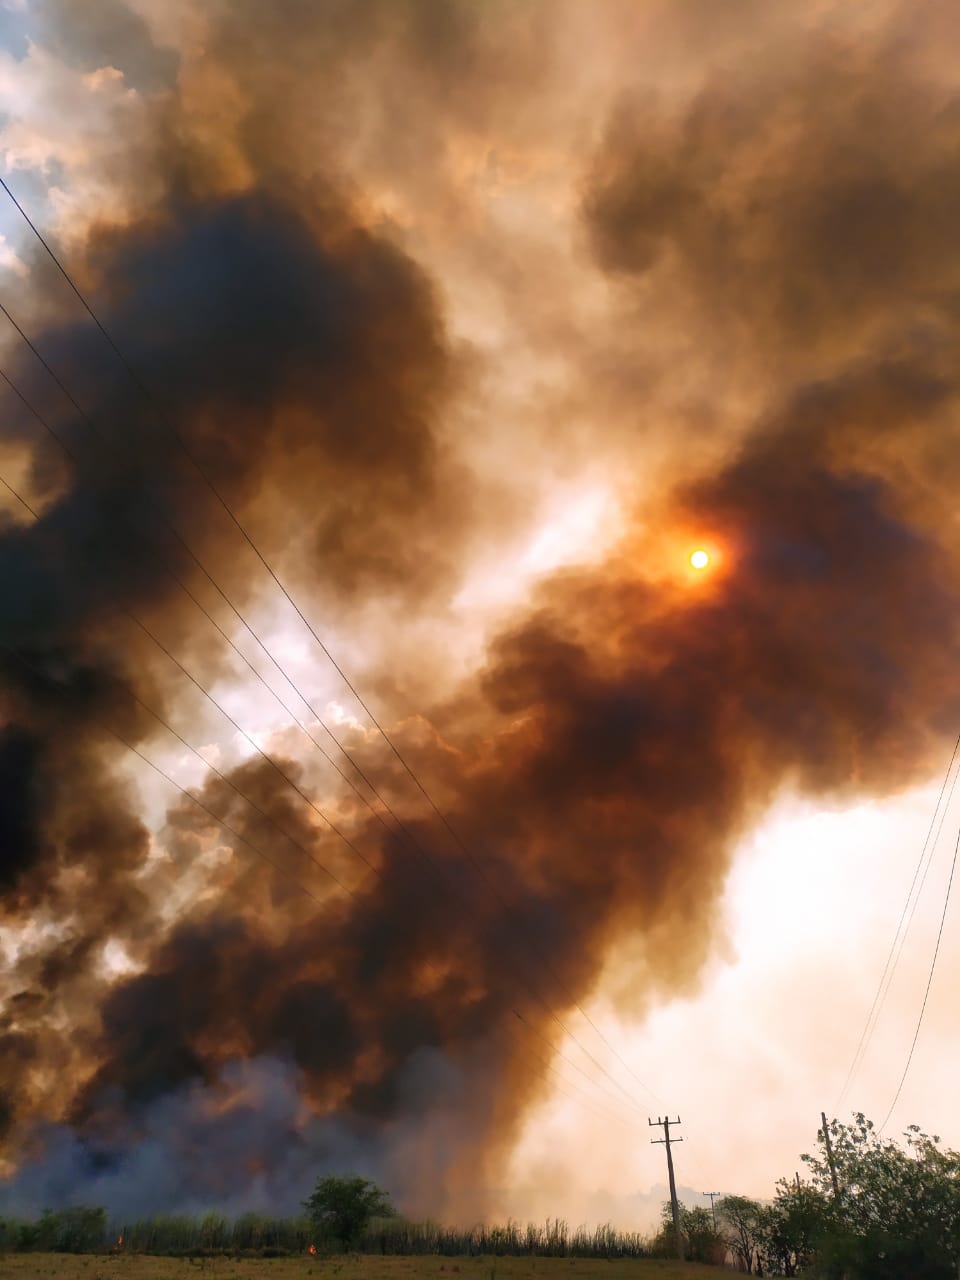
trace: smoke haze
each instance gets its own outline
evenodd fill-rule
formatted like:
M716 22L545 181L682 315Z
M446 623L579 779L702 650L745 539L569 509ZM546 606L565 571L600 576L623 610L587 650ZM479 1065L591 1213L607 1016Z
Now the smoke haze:
M0 881L6 966L0 1049L8 1203L17 1206L92 1200L118 1211L295 1205L320 1171L354 1169L386 1181L410 1211L483 1213L531 1109L544 1095L564 1018L594 995L613 957L630 969L616 994L624 1018L694 989L720 939L719 906L737 844L786 792L829 804L893 795L931 776L960 716L954 654L960 610L960 552L955 524L960 97L947 52L958 35L943 5L820 7L805 21L753 4L600 5L587 25L580 5L110 3L89 24L82 5L46 0L13 15L8 58L68 113L76 94L91 125L85 136L25 108L3 135L11 184L45 224L151 397L129 378L35 243L3 223L23 276L9 270L1 298L74 397L68 400L11 329L2 368L51 428L7 395L0 470L39 515L9 504L0 527ZM259 546L447 817L441 822L264 570L217 495ZM603 514L567 547L564 520L592 492ZM286 683L230 606L249 619L309 702ZM333 772L317 709L350 753ZM692 546L712 551L708 574L688 568Z

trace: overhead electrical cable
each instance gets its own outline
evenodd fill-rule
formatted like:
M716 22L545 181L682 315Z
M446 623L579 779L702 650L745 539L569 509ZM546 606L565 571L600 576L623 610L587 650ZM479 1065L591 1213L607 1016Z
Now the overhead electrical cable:
M254 737L248 732L180 661L141 618L129 610L119 610L122 614L135 624L153 643L159 650L211 704L274 770L322 820L331 832L337 836L364 864L371 872L375 869L372 864L346 834L342 832L303 790L256 741ZM24 404L56 440L63 445L62 440L19 390L4 371L0 369L0 376L9 387L14 390ZM13 491L8 483L4 481L7 488Z
M960 734L957 735L947 767L898 922L872 1002L842 1088L834 1106L834 1113L838 1110L864 1060L888 993L920 898L956 785L958 774L953 771L960 747ZM952 774L953 778L948 795L947 788Z
M255 630L209 572L158 502L152 497L148 500L182 548L243 626L351 766L398 825L402 825L396 815L361 768L338 739L298 686L280 664ZM364 804L383 822L383 818L350 778L263 676L172 567L167 559L149 547L171 577L284 710L297 724L317 749ZM111 447L103 433L1 301L0 310L25 344L105 449ZM0 375L71 459L76 456L4 373L0 370ZM134 531L146 541L141 531Z
M11 486L7 480L0 476L0 482L11 494L35 519L39 519L39 515L26 499L15 489Z
M267 760L321 818L327 825L329 830L341 840L377 878L382 879L381 873L330 820L288 776L225 709L179 661L139 618L127 611L122 611L124 616L137 625L160 650L256 750L262 756ZM193 754L212 772L229 786L257 812L268 820L280 833L290 840L312 861L334 879L333 874L227 777L204 757L165 719L130 689L125 687L125 692ZM566 1055L551 1041L517 1011L513 1010L520 1022L534 1035L541 1039L552 1051L603 1093L604 1097L622 1106L620 1099L608 1092L599 1081ZM618 1084L589 1053L537 991L527 983L523 983L529 992L561 1029L618 1089ZM0 480L21 503L39 520L38 515L1 475ZM643 1114L627 1093L626 1100L638 1114ZM460 904L470 907L468 901L460 897ZM352 898L358 895L346 889Z
M182 786L166 771L111 726L102 721L98 721L101 728L163 778L179 792L247 847L251 849L286 877L292 879L278 863L208 806L188 789ZM6 653L22 666L54 687L65 697L69 692L69 687L36 664L28 661L18 650L6 644L0 643L0 650ZM332 872L317 860L311 857L312 861L332 879L346 893L355 896ZM295 885L321 907L325 905L324 901L298 880L293 879ZM191 751L195 751L152 708L145 708L175 736L179 738ZM203 762L212 768L201 755Z
M354 843L329 818L238 722L183 665L141 619L128 611L122 610L123 615L135 624L221 714L273 768L279 775L321 819L332 833L340 839L352 853L360 859L368 870L382 879L381 873L362 853ZM631 1097L569 1030L564 1023L546 1001L529 983L525 982L528 991L573 1042L624 1095L631 1107L639 1111ZM76 460L76 456L52 427L1 368L0 376L35 418L64 450L71 459ZM193 748L157 713L137 698L138 702L199 758L209 768L220 777L225 777ZM553 1051L572 1065L598 1088L600 1084L563 1054L544 1036L526 1023L530 1030L541 1036ZM41 518L13 488L7 481L3 480L4 484L31 513L37 519ZM460 902L470 909L470 902L458 894ZM249 803L254 804L238 788L234 787ZM307 856L314 860L307 851L303 850ZM139 536L139 530L130 530ZM518 1012L517 1017L526 1022ZM131 696L136 697L130 690Z
M281 864L264 852L258 844L238 830L190 790L179 783L164 769L110 725L100 720L100 727L232 836L277 871L319 907L323 908L328 904L300 881L288 873ZM359 902L360 896L317 859L248 796L212 765L161 716L126 687L124 691L259 814L295 845L349 897ZM626 1120L637 1123L634 1113L624 1109L618 1098L603 1091L603 1099L621 1107L617 1114L608 1111L574 1082L567 1080L549 1060L539 1055L533 1055L537 1062L545 1066L580 1097L574 1096L562 1090L571 1100L588 1104L593 1112L621 1124ZM32 673L51 685L64 697L69 695L69 686L35 664L28 661L15 649L0 642L0 649ZM515 1008L510 1010L530 1033L544 1041L553 1054L581 1073L596 1088L600 1084L553 1045L551 1041L529 1024ZM30 507L17 491L0 476L0 482L25 506ZM427 959L426 967L438 977L444 977L433 963ZM507 1022L508 1030L514 1025Z
M576 1101L576 1097L566 1090L574 1090L579 1097L589 1103L591 1108L595 1114L605 1119L620 1123L626 1118L632 1122L639 1125L641 1117L633 1112L624 1111L617 1113L607 1110L605 1105L601 1105L593 1096L588 1094L578 1085L562 1074L551 1059L540 1054L530 1054L536 1061L559 1080L567 1088L557 1090L564 1096Z
M896 957L894 961L894 969L898 963L906 942L906 937L910 929L927 881L945 822L960 775L960 769L954 775L947 798L946 803L941 811L933 844L927 858L916 894L911 905L905 928L901 936Z
M198 461L175 426L168 422L156 397L123 353L47 241L4 180L0 177L0 184L123 366L132 382L153 408L157 420L175 441L303 624L386 744L488 889L508 913L512 908L436 803L425 786L319 635L206 470ZM551 971L554 980L601 1041L633 1079L658 1102L657 1096L626 1061L596 1024L555 971ZM537 952L541 964L548 968L542 956Z
M883 1121L879 1127L880 1134L886 1126L899 1099L912 1062L929 997L943 935L960 846L960 829L958 829L939 925L936 941L921 1006L906 1062L893 1099Z

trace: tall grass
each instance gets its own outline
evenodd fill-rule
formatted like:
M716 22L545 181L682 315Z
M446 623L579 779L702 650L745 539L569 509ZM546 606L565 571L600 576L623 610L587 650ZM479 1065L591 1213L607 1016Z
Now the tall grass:
M173 1256L236 1255L283 1256L305 1253L311 1244L326 1253L329 1247L315 1236L306 1216L283 1218L249 1212L231 1220L215 1212L202 1217L159 1216L108 1224L103 1209L72 1208L54 1212L46 1211L39 1220L0 1219L0 1252L115 1252ZM555 1218L541 1225L508 1222L504 1225L479 1224L469 1228L449 1227L430 1222L415 1222L400 1218L375 1220L359 1242L359 1252L367 1254L466 1256L493 1255L600 1258L634 1258L649 1256L649 1246L641 1233L618 1231L608 1224L590 1230L582 1225L571 1231L566 1222Z
M158 1216L115 1225L112 1235L115 1242L122 1240L122 1251L160 1255L223 1253L256 1253L266 1256L305 1252L312 1240L312 1230L307 1217L283 1218L248 1212L231 1221L218 1213L209 1213L202 1218L174 1216Z
M479 1224L469 1228L447 1227L429 1222L412 1222L396 1218L376 1221L365 1234L361 1244L361 1252L404 1255L433 1254L456 1256L491 1255L609 1258L644 1257L649 1253L646 1239L641 1233L618 1231L608 1223L590 1230L581 1225L572 1231L562 1219L549 1219L543 1225L508 1222L504 1226Z

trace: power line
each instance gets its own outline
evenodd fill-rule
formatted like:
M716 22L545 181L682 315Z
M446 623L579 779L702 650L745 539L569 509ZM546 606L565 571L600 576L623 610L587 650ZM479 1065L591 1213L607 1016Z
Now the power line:
M322 907L325 903L303 884L289 876L278 863L267 855L253 842L239 832L189 790L183 787L159 765L110 726L99 720L100 727L128 750L138 757L172 786L220 825L294 883L298 888ZM68 687L32 662L27 661L19 651L6 644L0 643L0 649L32 673L44 680L64 696L68 691ZM198 752L187 743L154 711L136 699L147 710L189 749L199 756ZM340 882L336 876L316 860L311 860L346 892L352 896L352 891Z
M299 785L256 741L233 717L223 706L183 665L144 623L136 615L129 613L131 619L198 690L234 727L272 767L277 774L293 789L326 824L330 830L378 879L383 880L383 875L375 865L369 861L352 840L332 822ZM628 1102L639 1113L640 1109L616 1080L571 1032L564 1022L529 982L522 980L524 986L550 1017L603 1074L607 1076ZM469 906L468 900L457 893L458 900ZM526 1020L517 1014L526 1025Z
M521 1024L532 1034L544 1040L554 1053L570 1065L590 1083L603 1092L605 1098L622 1107L623 1103L619 1098L602 1088L602 1082L597 1080L576 1063L567 1057L555 1045L533 1026L518 1011L514 1010L515 1015ZM637 1104L633 1103L626 1094L633 1111L640 1115L644 1114ZM607 1077L616 1085L615 1081L607 1072ZM579 1042L575 1041L580 1048Z
M224 601L345 758L398 825L403 826L398 817L351 755L335 736L317 711L264 643L256 631L222 589L157 502L151 496L149 504L156 508L161 519L203 575ZM383 823L382 815L377 812L356 785L302 723L296 714L265 679L162 555L151 548L140 531L133 530L153 553L171 577L284 710L290 715L315 747L373 814ZM109 446L103 434L29 337L0 300L0 310L41 365L103 446ZM76 456L1 369L0 376L71 459Z
M320 908L326 907L326 902L286 871L281 864L264 852L258 844L245 836L188 789L180 785L170 774L111 726L99 721L101 728L237 840L286 878ZM209 762L167 722L130 690L123 688L131 697L258 813L269 821L273 827L293 843L348 896L359 902L359 895L312 855L268 814ZM534 1059L566 1085L567 1089L559 1090L564 1096L589 1108L595 1114L622 1125L629 1112L612 1113L606 1110L574 1083L566 1079L549 1059L533 1054ZM0 650L52 686L64 697L70 692L68 686L26 659L18 651L0 642ZM516 1009L510 1010L532 1034L545 1038L528 1023ZM547 1045L556 1055L579 1071L577 1064L568 1059L547 1040ZM22 502L21 496L0 477L0 481ZM428 959L426 966L438 976L443 976ZM596 1087L598 1082L586 1075L587 1080Z
M35 519L39 519L39 515L26 499L22 497L18 491L14 489L4 477L0 476L0 482L11 494Z
M374 870L373 866L354 844L328 817L255 740L190 672L183 665L139 617L128 610L121 610L156 646L247 741L297 793L321 819L328 827L370 870ZM67 451L69 456L73 456L56 433L4 372L0 369L0 376L17 395L34 416ZM15 492L5 480L5 485L11 492Z
M206 470L196 459L176 427L167 421L154 394L122 351L46 240L4 180L0 177L0 184L123 366L131 380L154 410L157 420L173 438L278 588L400 764L486 886L507 913L512 909L430 794L418 776L314 628ZM595 1023L560 977L554 972L554 980L601 1041L636 1082L658 1102L657 1096L630 1066ZM541 963L546 963L538 952Z
M575 1101L582 1099L589 1104L594 1113L608 1120L612 1120L617 1123L622 1123L626 1117L634 1123L638 1123L632 1114L622 1110L616 1113L606 1109L606 1105L599 1105L597 1100L587 1093L579 1086L562 1075L551 1061L541 1055L537 1054L532 1056L569 1089L575 1090L579 1098L560 1089L560 1092ZM605 1099L610 1095L604 1094ZM591 1079L591 1083L598 1084Z
M930 992L943 934L944 928L960 846L960 829L958 829L944 901L936 942L919 1015L907 1059L892 1102L879 1129L882 1133L898 1101L912 1061Z
M360 903L360 896L319 860L217 767L212 764L159 713L145 702L121 681L116 681L122 690L248 805L300 851L349 897ZM187 799L289 880L319 906L323 907L327 904L298 880L285 871L282 865L265 853L258 844L245 836L189 790L178 783L159 765L112 727L98 720L102 729L156 772ZM514 1016L529 1033L543 1040L552 1053L581 1074L594 1088L600 1088L600 1083L569 1058L538 1030L516 1009L510 1009ZM0 650L9 654L14 660L52 686L65 698L70 693L69 686L25 658L16 649L0 642ZM589 1102L596 1104L581 1088L561 1075L548 1059L535 1055L540 1062ZM24 506L28 505L22 496L1 476L0 481ZM625 1114L622 1110L616 1117L601 1109L598 1113L622 1122ZM622 1108L623 1104L614 1096L603 1091L605 1099ZM426 966L439 977L443 976L433 963L427 959Z
M358 857L369 870L382 879L380 872L360 851L357 847L323 812L285 771L280 768L269 754L265 752L250 734L240 725L199 681L180 662L140 618L128 611L122 611L140 629L200 692L230 723L273 768L317 814L334 834ZM529 983L523 982L529 992L563 1031L614 1086L623 1094L630 1106L639 1112L639 1109L623 1088L567 1027L549 1005ZM76 459L74 454L41 414L36 409L17 386L9 378L1 369L0 375L36 419L71 458ZM553 1052L566 1060L590 1080L591 1078L561 1052L549 1041L527 1023L518 1013L529 1029L543 1038ZM166 721L150 708L141 702L142 706L192 751L193 749ZM24 505L28 506L24 499L5 481L7 487ZM224 777L200 755L195 753L210 768L219 776ZM34 510L28 507L36 519L40 518ZM450 891L449 886L444 884L445 888ZM244 794L234 787L240 795ZM469 906L467 900L461 899ZM139 535L139 531L131 530Z
M346 836L253 738L182 664L137 615L123 610L124 615L136 625L227 720L297 793L324 822L332 833L379 879L383 879L381 872L360 851L354 842ZM199 759L204 765L225 782L258 813L267 818L278 831L292 841L303 853L352 897L357 898L336 876L268 815L224 774L209 762L158 713L131 690L122 685L129 696ZM631 1107L639 1113L639 1109L616 1081L575 1037L538 992L529 983L523 982L528 991L560 1028L624 1095ZM600 1084L556 1047L543 1033L536 1030L517 1010L513 1010L516 1016L531 1033L544 1040L550 1049L598 1088ZM7 481L0 477L6 487L25 506L29 506L22 497ZM120 740L143 759L147 757L124 740ZM31 665L15 654L23 665ZM196 801L203 808L213 816L212 811ZM28 507L36 520L40 517ZM119 736L110 729L114 737Z
M163 522L270 661L356 772L410 843L442 878L442 873L360 766L333 733L306 696L281 665L253 627L226 594L187 543L159 504L151 499ZM123 521L158 559L166 571L263 686L298 726L308 739L388 833L396 834L351 778L345 773L280 695L267 681L162 555L149 545L144 534ZM107 447L106 439L96 424L0 300L0 311L103 446ZM26 407L71 459L77 456L1 369L0 374ZM234 727L251 741L250 737L205 690L200 691L229 719ZM193 676L161 645L169 660L179 666L186 678L197 684ZM153 633L148 633L155 643L159 643Z
M209 761L158 712L143 700L123 681L115 680L123 692L196 757L212 773L227 785L257 813L264 818L282 835L292 843L317 867L348 895L359 901L358 896L300 842L282 827L272 816L245 793L225 774ZM139 618L124 610L124 616L137 625L179 669L213 704L256 749L261 750L251 737L211 696L169 651ZM310 799L294 783L289 782L327 825L329 830L342 841L364 864L368 869L379 875L376 869ZM0 648L11 654L18 662L66 692L68 687L27 661L19 652L9 646L0 644ZM1 474L0 481L14 497L26 507L37 522L41 517ZM108 726L103 726L114 736L143 759L147 758ZM178 788L219 821L219 817L183 788ZM273 761L261 751L265 758L277 768ZM7 377L0 369L0 377ZM152 767L160 768L148 760ZM284 773L280 775L290 781Z
M317 716L315 711L300 690L287 674L274 657L274 655L270 653L270 651L262 641L250 625L244 619L241 614L233 603L229 600L227 595L220 589L218 583L217 585L215 581L210 574L195 555L182 538L179 533L171 523L164 517L166 522L172 530L177 537L180 542L187 551L198 565L204 573L216 590L218 590L221 596L230 606L237 615L245 627L246 626L248 631L250 631L253 636L257 640L257 644L259 644L266 654L268 654L275 667L276 667L288 682L288 683L301 699L308 709L310 709L312 714L315 714L317 720L332 739L338 747L343 753L356 770L364 780L371 789L371 790L378 799L380 803L384 805L391 817L397 822L399 827L401 827L406 834L408 838L412 838L408 832L405 824L397 816L390 807L380 794L378 790L362 770L347 752L333 734L319 716ZM404 767L416 783L417 787L419 787L421 792L426 796L426 799L428 799L431 806L439 816L443 821L444 825L448 830L456 839L458 845L465 854L467 858L477 871L490 891L492 891L499 902L499 904L503 906L504 910L510 911L512 906L509 906L492 882L490 882L483 869L468 849L456 832L454 832L452 826L436 806L433 801L428 794L419 779L415 775L407 764L403 759L393 742L389 740L388 736L380 725L380 724L372 714L369 707L368 708L362 699L361 699L356 690L343 672L333 658L326 649L322 642L312 629L300 610L295 603L291 601L293 607L297 609L298 616L300 616L307 627L311 629L311 633L315 638L318 644L320 644L321 648L333 664L334 668L335 668L346 683L348 688L356 697L362 708L364 708L374 724L383 737L393 751L393 753L397 755ZM99 435L95 425L87 414L72 395L69 390L61 380L54 370L52 370L49 364L41 354L40 352L23 331L17 323L9 313L3 305L0 301L0 310L4 312L4 314L17 331L20 336L31 350L33 353L49 373L51 377L67 397L79 413L81 413L82 417L96 434ZM636 1081L636 1082L641 1084L652 1097L657 1097L649 1087L640 1078L626 1061L620 1054L613 1045L608 1040L596 1025L594 1022L582 1007L579 1003L579 1001L573 1000L572 993L566 988L566 984L563 984L561 978L560 980L555 972L553 977L566 994L568 998L571 998L572 1003L580 1013L585 1019L596 1034L611 1051L613 1055L617 1057L617 1060L621 1062L621 1064ZM339 768L337 764L336 765L320 744L314 738L311 734L307 729L300 721L292 711L292 709L288 707L276 692L275 690L271 689L269 685L265 687L267 687L279 702L284 708L294 719L300 726L302 731L306 733L306 734L314 744L321 752L325 756L337 771L344 779L353 789L367 807L371 809L371 813L375 813L381 822L383 822L383 819L380 814L376 814L375 810L371 808L370 801L363 795L361 793L352 782ZM205 613L207 617L220 633L222 635L228 640L228 642L236 652L240 654L247 666L251 668L251 671L255 672L255 675L260 678L261 682L266 685L266 683L260 674L261 673L256 671L256 668L252 667L250 663L233 642L225 633L218 623L215 622L214 618L212 618L210 613L205 610L204 605L200 604L196 598L182 581L177 574L173 570L169 570L169 566L166 566L174 578L179 584L187 594L193 601L201 611ZM604 1075L607 1075L609 1079L611 1079L613 1084L627 1097L627 1100L631 1102L631 1106L635 1106L630 1097L622 1087L617 1081L601 1063L597 1060L595 1058L577 1038L565 1027L564 1027L563 1023L559 1023L563 1029L567 1036L571 1038L573 1042L575 1042L582 1052L584 1052L590 1061L594 1063ZM17 395L29 409L42 423L47 431L61 446L67 451L70 456L74 456L70 452L68 448L55 432L55 431L51 429L49 424L40 416L23 395L17 387L16 388L10 379L4 374L4 378L6 382L14 391ZM214 492L219 501L224 508L228 510L229 515L233 518L234 524L237 524L239 528L243 532L249 542L248 536L239 524L232 512L230 512L227 506L215 486L210 483L209 478L204 475L204 478L210 486L212 492ZM250 740L257 750L260 750L258 746L252 740L248 734L239 727L236 721L233 721L232 717L227 716L238 729L238 731L244 733L248 740ZM286 594L282 583L277 579L275 574L268 564L264 561L265 566L269 571L282 590L284 590L284 594ZM202 692L212 701L214 701L214 705L225 714L226 714L220 706L214 699L210 698L210 696L206 691L201 689ZM196 463L186 450L186 447L184 447L184 451L198 471L200 471ZM193 677L189 676L189 672L178 663L178 664L186 676L192 680ZM177 662L177 659L173 658L173 655L168 652L164 651L173 662ZM422 856L428 856L429 861L429 855L426 855L424 850L418 845L415 846L420 850ZM251 540L251 547L256 550L257 554L261 560L264 559L259 552L255 546L254 548ZM156 644L160 642L156 640L156 636L152 635L152 632L147 632L147 634L151 636L151 639L154 639ZM44 245L47 251L47 252L51 252L45 241L44 240ZM325 822L329 822L329 818L326 818L324 814L321 814L325 821ZM307 799L307 803L312 805L312 801L308 800L305 795L305 799ZM261 752L260 754L265 755L265 758L269 760L269 756L266 756L266 754ZM274 764L274 767L278 769L272 759L270 764ZM63 271L58 260L58 268ZM97 321L97 322L102 330L102 325ZM143 625L137 620L133 620L138 622L138 625ZM74 288L74 292L78 292L75 286ZM290 783L295 787L296 787L296 783ZM178 435L174 430L174 435ZM556 1019L556 1014L552 1014ZM9 187L4 189L8 189L9 194ZM303 795L303 792L300 793ZM196 685L196 681L194 681ZM41 239L42 242L42 236ZM91 313L92 316L92 310Z
M867 1048L878 1023L883 1004L889 991L926 879L956 784L958 775L954 775L947 801L943 803L948 784L960 747L960 734L958 734L948 764L892 942L862 1031L842 1088L833 1109L837 1111L866 1055ZM926 859L926 865L915 897L913 893ZM935 825L936 835L931 843Z

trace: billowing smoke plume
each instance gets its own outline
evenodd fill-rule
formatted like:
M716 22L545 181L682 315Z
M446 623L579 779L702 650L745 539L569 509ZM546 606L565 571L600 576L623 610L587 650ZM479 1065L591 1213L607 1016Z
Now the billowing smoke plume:
M640 996L689 986L710 951L717 900L737 840L784 788L832 798L892 792L922 777L960 713L954 654L960 607L960 566L953 524L960 201L956 99L927 77L893 21L855 48L824 33L796 37L791 62L660 99L633 85L614 106L604 139L571 167L595 271L606 272L647 364L661 327L683 333L750 389L749 412L709 452L709 468L676 450L670 490L644 497L617 547L600 563L548 577L491 641L477 670L396 728L399 744L461 838L439 823L367 724L347 729L351 750L402 820L338 791L292 730L270 754L227 763L173 803L117 739L157 756L173 747L155 712L198 748L228 730L146 634L146 626L207 686L252 688L249 674L183 590L184 582L232 631L236 628L184 543L244 610L264 591L262 571L194 464L208 475L314 619L442 614L473 544L494 535L498 502L469 471L446 422L482 383L446 332L440 289L387 227L373 228L332 158L346 131L336 113L355 103L358 125L414 149L401 119L372 122L357 67L391 66L384 103L421 68L450 131L503 116L483 71L509 50L501 95L537 94L524 62L553 5L516 35L504 14L458 5L293 6L280 38L269 17L208 14L206 77L222 86L226 121L190 122L185 85L159 94L135 217L91 228L77 267L155 400L140 395L37 258L38 293L23 318L85 412L62 401L19 347L5 365L69 447L65 454L11 400L6 434L40 518L12 518L0 535L2 703L0 845L6 923L22 935L11 964L0 1049L6 1124L20 1201L83 1194L135 1209L143 1185L157 1207L293 1201L321 1165L359 1167L387 1179L426 1208L476 1195L494 1173L542 1079L516 1033L518 1018L557 1040L554 1017L589 995L617 941L630 936ZM319 175L305 176L291 107L306 103L320 76ZM682 571L691 538L715 549L715 572L698 580ZM317 815L329 812L370 866L364 867ZM141 47L146 35L128 14L110 29ZM390 644L369 680L391 690ZM477 96L447 100L457 74ZM424 102L414 100L408 123L427 129ZM349 893L326 882L315 863L333 868ZM683 369L662 367L658 384L681 381Z

